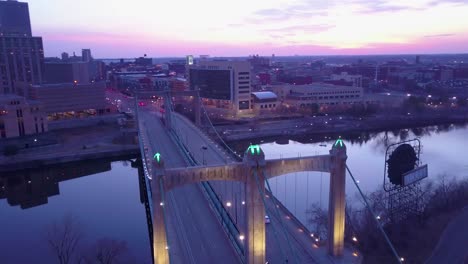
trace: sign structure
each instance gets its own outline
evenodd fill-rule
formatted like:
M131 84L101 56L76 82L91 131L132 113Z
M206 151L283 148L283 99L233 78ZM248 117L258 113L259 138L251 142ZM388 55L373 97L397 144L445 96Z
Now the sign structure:
M421 214L423 208L420 199L422 192L420 181L428 176L428 165L422 165L420 160L421 144L418 138L393 144L388 146L385 158L384 189L387 194L386 201L389 220L393 222L398 222L403 221L408 217Z
M404 174L403 175L403 186L407 186L415 183L427 177L428 177L428 168L427 164L426 164Z

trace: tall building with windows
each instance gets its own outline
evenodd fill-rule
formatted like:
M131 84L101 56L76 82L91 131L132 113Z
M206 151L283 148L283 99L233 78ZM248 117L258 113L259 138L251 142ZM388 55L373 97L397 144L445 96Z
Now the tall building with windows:
M29 15L28 4L14 1L0 1L0 94L16 94L15 83L20 82L25 82L35 84L42 83L44 71L44 55L42 37L32 37L31 28Z
M20 36L25 37L31 37L32 33L29 12L28 3L14 1L8 0L10 1L0 1L0 35Z
M208 105L212 105L216 107L234 111L235 113L240 114L250 112L251 108L251 64L247 61L221 61L199 60L197 64L189 65L189 85L191 90L199 90L201 96Z
M93 61L92 60L91 50L89 49L82 49L82 61L87 62Z

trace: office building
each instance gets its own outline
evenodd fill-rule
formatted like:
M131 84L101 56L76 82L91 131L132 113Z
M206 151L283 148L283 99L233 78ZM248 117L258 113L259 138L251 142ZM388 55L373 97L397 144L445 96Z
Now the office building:
M43 49L42 38L38 37L24 37L4 36L0 38L0 94L15 94L15 83L20 82L25 82L38 84L43 82L44 66L44 53Z
M47 123L47 118L43 110L42 104L37 101L28 100L23 97L15 95L2 95L0 98L0 139L5 138L10 138L47 132L48 128Z
M89 49L82 49L82 61L85 62L89 62L93 60L91 53L91 50Z
M230 110L237 114L249 113L251 109L251 64L247 61L218 61L200 60L197 64L189 66L189 85L191 90L200 90L200 96L204 99L204 103L215 107Z
M0 36L12 36L31 37L32 35L28 4L28 3L19 2L9 0L11 1L0 1Z
M85 84L90 82L90 78L89 69L90 68L89 63L85 62L73 62L49 62L44 64L45 72L45 83L55 84L60 83L75 83Z
M38 37L32 37L28 6L29 4L15 1L0 1L0 94L15 94L15 82L25 82L37 84L42 82L44 57L42 38Z
M105 99L105 82L96 82L84 84L78 83L76 84L72 83L50 84L35 85L25 84L19 87L22 93L26 94L28 99L39 101L42 103L44 111L50 120L78 117L85 117L89 115L102 115L111 111L107 107Z

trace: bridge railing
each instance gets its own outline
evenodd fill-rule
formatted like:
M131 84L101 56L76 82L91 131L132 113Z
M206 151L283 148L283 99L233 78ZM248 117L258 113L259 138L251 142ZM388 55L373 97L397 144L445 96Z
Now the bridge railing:
M146 163L147 159L146 154L144 150L143 137L143 132L141 132L145 130L138 129L139 132L138 138L140 146L141 155L143 171L145 196L145 208L149 233L149 237L152 255L154 254L153 245L153 214L152 216L153 210L152 193L150 179L149 170ZM137 123L138 128L139 128L139 123ZM153 258L154 260L154 255Z
M237 227L232 220L226 209L211 185L209 182L202 182L201 185L203 191L207 197L211 205L215 210L216 215L221 221L223 228L228 231L226 232L234 247L239 256L245 256L244 246L240 238L240 233ZM244 263L245 259L241 257L242 262Z

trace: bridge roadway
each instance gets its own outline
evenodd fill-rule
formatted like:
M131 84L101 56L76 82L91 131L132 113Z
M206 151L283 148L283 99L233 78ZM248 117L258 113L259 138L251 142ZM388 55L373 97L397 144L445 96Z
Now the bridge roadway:
M267 208L271 213L270 215L271 223L266 225L266 259L270 264L281 263L285 263L280 247L285 251L289 263L295 263L294 257L289 249L288 243L290 243L297 257L298 263L354 263L355 259L351 256L351 252L346 252L347 257L343 260L329 258L325 245L318 248L313 247L313 240L310 235L305 233L301 226L297 222L292 219L292 214L280 205L279 209L279 217L283 217L284 229L279 219L275 213L275 205L272 199L266 198ZM181 135L181 139L197 160L201 162L204 158L207 165L218 165L233 161L231 157L226 157L227 153L205 135L192 123L184 117L174 113L176 127L175 128ZM201 151L201 146L207 146L207 151ZM286 238L283 230L285 230L290 242ZM274 234L275 230L277 233L277 240ZM241 225L240 230L244 229ZM236 185L234 189L239 188Z
M198 185L193 184L173 189L166 194L167 232L168 237L169 253L171 263L239 263L239 259L219 222L210 208L206 199ZM167 132L156 113L152 113L145 109L139 110L139 119L146 131L147 139L149 143L148 150L150 154L160 152L164 159L166 168L171 168L184 167L188 166L178 148L173 142Z

